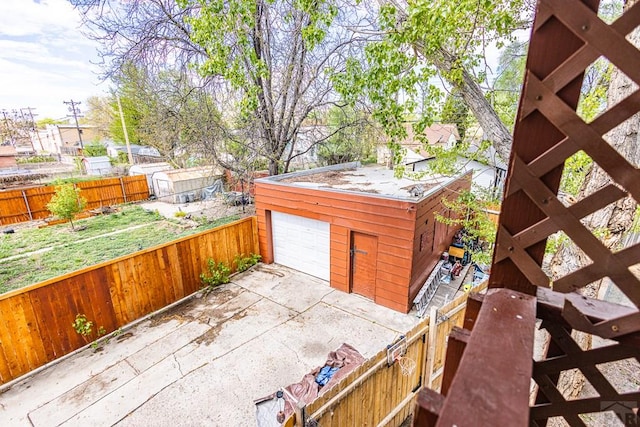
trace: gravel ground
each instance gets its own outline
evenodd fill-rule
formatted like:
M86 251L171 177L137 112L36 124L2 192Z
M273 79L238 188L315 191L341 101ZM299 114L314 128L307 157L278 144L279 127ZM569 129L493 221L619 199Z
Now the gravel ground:
M180 211L185 212L192 217L205 217L210 220L236 215L243 217L250 216L255 214L255 209L254 205L238 206L228 206L220 197L212 200L200 201L182 204L175 204L157 201L143 202L138 205L148 210L157 210L163 217L175 219L175 214Z

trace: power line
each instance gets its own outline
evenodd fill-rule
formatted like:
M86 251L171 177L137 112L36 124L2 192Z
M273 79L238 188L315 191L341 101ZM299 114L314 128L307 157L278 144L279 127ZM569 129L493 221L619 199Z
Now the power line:
M26 107L21 109L21 111L26 110L28 115L30 118L30 125L33 131L36 134L41 150L45 151L44 150L44 149L40 135L35 122L34 116L38 116L32 112L37 108L31 107Z
M82 138L82 131L79 126L78 119L79 116L82 117L80 114L80 109L76 107L82 103L72 99L69 101L63 101L64 104L69 106L68 108L72 115L68 115L68 117L74 117L75 123L79 138L80 145L82 150L84 149Z

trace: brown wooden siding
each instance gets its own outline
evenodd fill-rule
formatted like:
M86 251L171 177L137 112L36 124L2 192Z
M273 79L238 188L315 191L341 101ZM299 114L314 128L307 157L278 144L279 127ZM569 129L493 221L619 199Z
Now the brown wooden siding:
M148 199L149 193L148 184L144 175L126 177L112 178L78 183L74 185L81 190L81 196L87 200L86 210L112 205ZM55 186L41 186L20 190L0 191L0 224L10 224L46 218L52 215L46 207L55 193Z
M351 230L378 236L378 249L377 270L383 274L377 275L375 302L396 310L406 312L410 308L408 304L408 291L412 258L412 249L411 245L414 235L415 210L413 202L396 200L335 191L309 189L268 182L256 182L256 212L258 217L259 241L264 261L269 263L274 261L269 249L271 245L267 236L267 211L276 211L310 218L330 223L331 231L331 286L340 290L349 291L350 279L350 264L349 255Z
M77 314L83 314L94 323L94 330L102 326L109 332L159 309L196 291L201 287L199 276L205 269L208 257L231 264L236 254L258 253L256 217L241 220L236 222L110 261L5 294L0 297L0 383L5 383L87 344L71 326Z
M455 198L460 191L470 189L471 171L433 195L417 204L417 214L413 244L413 267L411 273L409 297L411 301L416 296L427 277L440 258L441 254L448 248L455 233L460 227L449 226L441 240L433 242L435 219L434 212L444 209L441 202L442 198ZM421 252L421 239L424 233L426 238Z
M336 225L330 225L330 252L331 256L330 265L330 280L331 286L345 292L350 292L350 252L351 240L350 231L348 228Z

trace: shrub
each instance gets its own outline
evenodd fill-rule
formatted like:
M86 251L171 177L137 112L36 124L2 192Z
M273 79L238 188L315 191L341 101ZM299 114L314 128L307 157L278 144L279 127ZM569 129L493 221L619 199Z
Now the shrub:
M252 266L258 263L261 259L261 255L257 254L252 254L251 253L249 257L245 257L243 253L242 255L237 255L234 259L234 263L236 266L236 272L243 272L247 270Z
M207 262L208 266L208 274L205 272L200 274L200 279L203 287L210 290L222 284L229 283L231 270L229 266L225 262L220 262L216 263L213 259L209 258Z
M70 221L72 229L74 229L73 220L74 217L77 213L82 212L87 203L86 199L80 196L80 189L74 188L73 184L63 184L65 185L56 186L55 194L47 205L47 207L52 214L62 219Z
M93 322L87 319L87 317L83 314L77 314L72 326L77 333L82 336L84 340L88 343L92 339L93 331ZM99 338L107 333L104 327L100 326L98 329L96 338ZM96 340L92 344L92 348L97 349L98 344Z

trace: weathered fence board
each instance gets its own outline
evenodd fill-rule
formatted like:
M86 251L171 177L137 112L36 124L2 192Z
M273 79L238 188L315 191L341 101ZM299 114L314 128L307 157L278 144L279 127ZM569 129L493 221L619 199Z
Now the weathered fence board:
M126 177L112 178L78 183L74 185L81 190L81 196L87 200L86 210L123 203L144 200L148 199L149 195L148 183L144 175ZM46 207L55 192L55 186L42 186L19 190L0 191L0 225L4 225L46 218L52 215Z
M109 333L133 321L168 305L197 291L201 286L199 274L205 271L208 257L231 264L235 255L242 254L259 253L256 218L252 217L103 263L4 294L0 296L0 384L8 382L44 364L80 348L87 343L73 328L72 324L77 314L84 314L94 325L94 333L101 326Z

